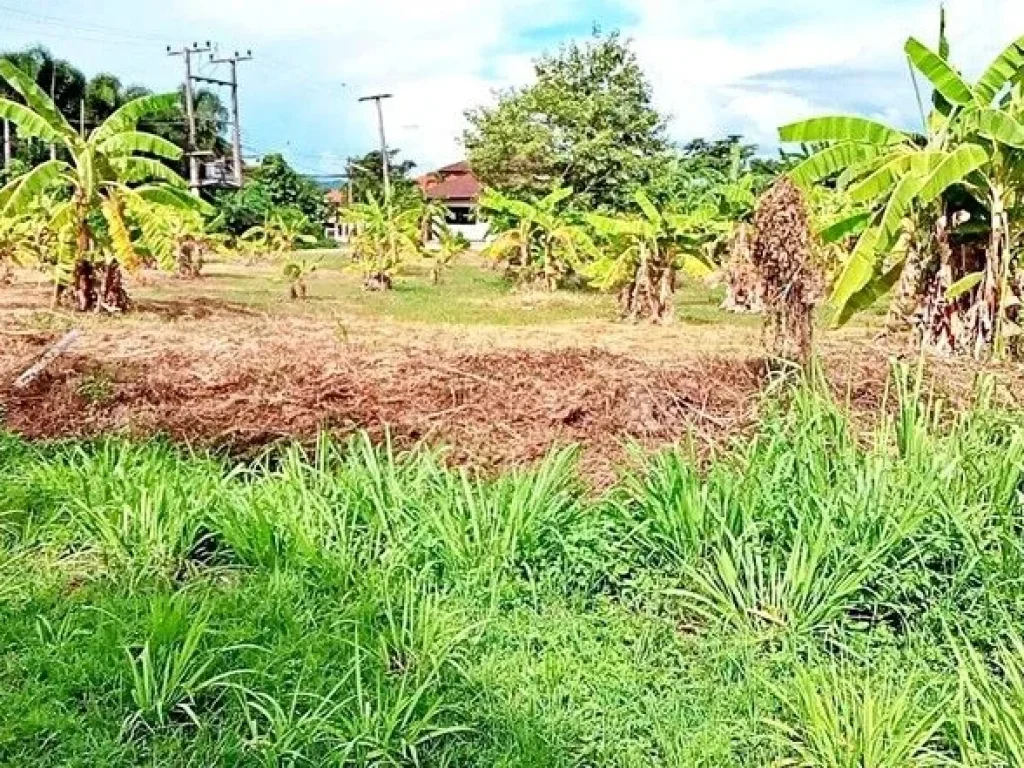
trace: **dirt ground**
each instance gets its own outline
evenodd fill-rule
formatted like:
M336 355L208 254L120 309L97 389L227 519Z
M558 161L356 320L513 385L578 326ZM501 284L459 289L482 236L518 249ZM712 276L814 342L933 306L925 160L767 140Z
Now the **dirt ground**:
M124 317L85 317L42 310L37 291L6 289L0 296L0 410L5 428L32 438L79 437L116 432L140 437L164 433L176 440L250 454L280 439L310 439L322 428L344 433L363 428L380 437L386 430L404 447L420 441L448 446L453 460L488 469L532 462L556 444L581 443L584 467L594 478L607 479L632 441L652 448L685 440L706 453L749 429L755 420L765 377L758 329L684 324L666 328L591 321L533 327L450 326L402 323L337 313L331 317L278 315L199 298L140 302L136 312ZM876 413L884 391L889 356L900 352L857 330L823 336L820 347L835 391L862 413ZM12 382L71 326L82 330L80 341L26 389L15 389ZM970 392L971 374L961 365L933 364L939 387L962 399Z

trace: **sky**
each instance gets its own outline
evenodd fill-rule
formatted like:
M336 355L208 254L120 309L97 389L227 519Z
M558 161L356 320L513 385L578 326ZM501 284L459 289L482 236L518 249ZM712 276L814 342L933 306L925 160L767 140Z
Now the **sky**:
M462 158L461 137L466 109L493 101L496 90L530 82L533 58L570 40L587 38L594 27L620 30L631 42L653 86L656 105L669 117L670 136L677 142L740 133L767 152L774 151L777 126L813 115L851 112L912 127L921 122L902 47L910 34L936 45L939 0L447 0L443 3L409 0L0 0L0 50L41 43L91 75L104 70L157 90L171 90L183 79L182 59L166 56L166 47L210 40L222 55L251 49L254 59L239 66L244 155L251 157L279 150L301 171L312 174L343 173L345 157L377 148L376 115L371 104L358 102L358 97L383 91L394 95L384 106L388 142L426 171ZM976 76L1010 41L1024 34L1024 0L946 0L953 60L969 76ZM226 72L204 61L199 72L218 78Z

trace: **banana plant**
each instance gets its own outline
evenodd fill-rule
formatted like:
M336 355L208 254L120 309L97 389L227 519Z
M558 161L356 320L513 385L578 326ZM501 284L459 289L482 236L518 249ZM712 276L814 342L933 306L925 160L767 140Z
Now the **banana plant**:
M841 324L896 285L912 258L924 258L914 243L920 239L922 223L935 221L943 214L943 198L952 186L962 186L986 207L991 224L991 242L983 282L987 309L979 313L974 344L977 355L990 346L999 355L1006 325L1001 307L1006 297L1010 259L1008 251L1013 225L1007 218L1008 204L1015 203L1009 177L1019 172L1020 150L1024 148L1024 125L1011 106L1020 104L1020 73L1024 71L1024 36L1003 50L973 86L947 61L944 39L937 54L915 38L908 39L904 50L913 67L931 83L937 96L923 133L906 132L875 121L853 116L820 117L780 128L782 141L822 143L823 147L789 173L795 182L805 187L831 178L866 210L836 224L836 231L859 231L858 240L833 287L831 302L836 310L835 324Z
M0 286L7 285L12 281L14 267L29 267L37 264L41 256L37 248L37 242L34 237L36 229L32 217L26 215L15 217L0 217Z
M696 277L707 277L714 271L710 253L714 243L727 226L712 206L704 205L687 212L660 211L642 189L633 195L640 212L634 215L614 217L590 213L585 218L605 247L591 249L596 258L583 270L593 285L600 290L619 290L620 309L623 316L669 322L673 313L673 300L676 270L680 269Z
M289 285L289 296L290 300L306 300L308 290L307 279L318 270L324 257L320 256L316 258L294 257L290 259L284 264L282 272Z
M300 245L313 245L317 242L316 238L308 233L309 222L302 216L289 216L279 212L268 216L263 225L253 226L240 236L240 240L248 246L254 253L273 256L279 256L292 252Z
M140 234L139 244L149 255L148 261L163 270L175 272L180 278L198 278L208 251L223 247L223 236L208 235L202 215L196 210L147 205L152 224Z
M55 233L69 228L74 236L73 266L59 265L55 272L54 301L59 301L72 279L75 285L76 303L80 310L104 308L113 312L127 308L128 298L122 284L121 265L130 270L140 265L132 231L154 225L151 205L191 208L204 206L187 193L185 181L159 159L178 161L183 151L163 138L136 130L141 118L177 107L177 94L147 96L128 102L85 137L78 134L34 80L8 60L0 58L0 75L25 103L0 97L0 117L16 125L22 137L39 139L57 148L57 157L32 168L11 180L0 191L0 216L13 216L26 211L39 196L52 191L61 202L55 205L48 225ZM96 269L102 267L102 279L97 286ZM139 213L132 221L129 209Z
M424 255L432 259L431 276L433 285L439 284L442 271L446 270L461 255L470 249L470 241L460 232L455 232L445 223L436 231L437 243L437 249L426 251Z
M371 193L367 202L350 205L342 213L343 220L354 225L356 232L353 242L355 261L364 275L364 287L368 290L386 290L392 288L394 274L403 262L421 254L423 249L422 232L423 213L421 205L403 205L394 201L382 204Z
M582 267L581 257L589 250L585 231L568 211L566 204L573 195L572 189L556 188L535 203L510 198L493 189L486 189L480 199L480 207L495 220L504 220L506 226L486 248L483 253L499 262L504 261L519 283L528 284L540 279L548 290L556 290L569 274Z

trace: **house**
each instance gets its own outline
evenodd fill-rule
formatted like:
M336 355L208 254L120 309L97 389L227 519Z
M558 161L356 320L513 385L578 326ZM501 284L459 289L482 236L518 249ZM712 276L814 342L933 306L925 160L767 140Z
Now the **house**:
M468 163L463 161L440 168L420 177L416 180L424 195L429 199L442 202L448 210L447 222L453 231L460 232L472 242L484 242L488 232L488 225L477 221L477 207L482 186L472 172Z
M341 221L341 209L351 203L350 196L351 192L338 189L327 190L324 198L330 212L325 224L324 236L340 244L344 244L350 242L356 233L354 224Z

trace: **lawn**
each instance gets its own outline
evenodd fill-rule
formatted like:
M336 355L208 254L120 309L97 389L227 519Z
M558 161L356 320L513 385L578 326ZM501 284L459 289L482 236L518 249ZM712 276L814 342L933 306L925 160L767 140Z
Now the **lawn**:
M391 292L368 292L362 289L360 276L349 262L346 252L341 250L315 252L308 258L321 261L317 271L310 279L310 298L305 302L285 302L286 284L273 264L248 265L237 261L207 264L203 279L194 286L185 286L153 276L154 286L137 291L140 298L173 298L184 293L200 298L224 301L275 312L321 315L341 311L365 318L380 318L400 322L463 325L532 326L588 320L611 321L616 319L615 297L584 289L551 294L541 290L517 290L496 268L477 254L468 254L444 274L440 285L431 284L429 262L405 264ZM725 289L710 289L696 281L682 279L676 303L679 322L686 324L730 323L747 326L756 325L756 319L718 311Z

